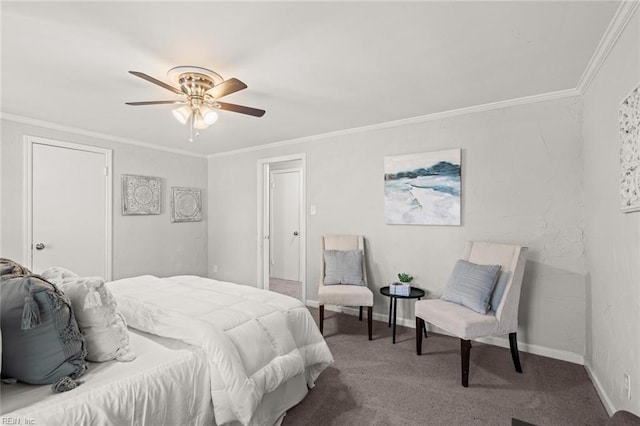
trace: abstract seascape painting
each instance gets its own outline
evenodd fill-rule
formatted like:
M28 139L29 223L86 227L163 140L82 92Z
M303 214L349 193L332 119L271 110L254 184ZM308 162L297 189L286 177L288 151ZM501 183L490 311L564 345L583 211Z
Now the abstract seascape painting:
M461 149L456 149L406 155L385 157L384 162L385 204L385 224L446 225L461 225Z

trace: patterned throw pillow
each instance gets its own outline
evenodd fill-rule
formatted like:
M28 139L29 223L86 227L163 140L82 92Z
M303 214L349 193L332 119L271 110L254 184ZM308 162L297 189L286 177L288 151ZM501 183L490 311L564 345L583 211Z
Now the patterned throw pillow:
M39 276L31 274L27 269L7 259L0 259L0 321L4 343L2 347L2 372L4 377L11 377L29 384L53 384L56 391L67 390L79 384L73 380L80 377L87 371L85 344L74 315L72 306L68 298L56 287Z
M126 323L123 317L117 309L116 302L112 294L101 277L81 277L65 268L53 267L43 272L42 276L59 287L69 298L73 306L76 318L86 342L87 352L87 361L102 362L113 360L126 362L134 360L136 356L129 344L129 335Z

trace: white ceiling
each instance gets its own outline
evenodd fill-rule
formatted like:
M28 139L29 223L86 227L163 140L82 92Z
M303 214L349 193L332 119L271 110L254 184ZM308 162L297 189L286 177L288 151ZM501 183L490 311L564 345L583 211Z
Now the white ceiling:
M522 97L575 88L618 6L618 1L382 2L123 2L44 3L3 1L1 5L1 112L198 154L211 154ZM140 71L167 82L166 72L176 65L196 65L215 70L225 78L236 77L250 86L222 100L267 110L262 118L221 111L219 120L192 143L188 143L189 129L173 119L170 106L128 107L124 102L176 99L172 93L127 73L131 70Z

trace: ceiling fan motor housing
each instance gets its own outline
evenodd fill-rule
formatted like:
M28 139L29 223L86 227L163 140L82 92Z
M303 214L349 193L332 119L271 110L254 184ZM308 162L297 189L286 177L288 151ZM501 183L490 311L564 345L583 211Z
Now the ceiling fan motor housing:
M214 81L204 74L194 73L187 73L179 75L178 82L182 91L192 98L196 98L202 100L206 91L210 90L214 85Z

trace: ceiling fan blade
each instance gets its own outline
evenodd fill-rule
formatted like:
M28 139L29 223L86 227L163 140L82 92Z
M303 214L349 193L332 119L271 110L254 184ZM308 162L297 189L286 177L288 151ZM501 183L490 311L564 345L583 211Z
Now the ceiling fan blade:
M263 110L249 107L233 104L221 102L217 102L217 108L224 110L245 114L254 116L258 117L262 117L266 112Z
M226 80L207 91L207 93L215 99L218 99L222 97L241 90L247 88L246 84L235 78L231 78Z
M184 101L175 100L173 101L152 101L132 102L126 102L127 105L137 106L148 105L170 104L186 104L186 102Z
M141 78L157 85L173 92L177 94L184 94L182 91L172 86L143 73L135 71L129 71L131 74Z

